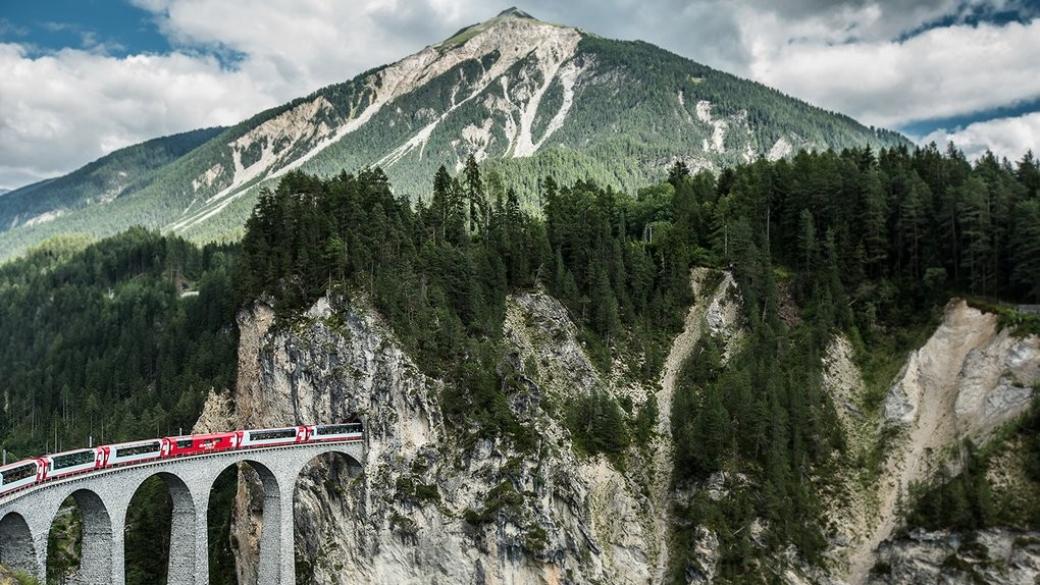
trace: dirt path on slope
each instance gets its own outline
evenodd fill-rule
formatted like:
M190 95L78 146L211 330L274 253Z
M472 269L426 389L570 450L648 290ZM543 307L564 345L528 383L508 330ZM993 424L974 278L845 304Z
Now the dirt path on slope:
M658 551L654 583L664 583L668 571L669 556L671 487L673 466L673 448L670 416L675 383L683 363L699 341L705 322L704 316L711 304L711 291L703 291L703 285L710 272L708 268L695 268L691 274L691 285L694 297L694 302L686 317L683 331L675 339L663 366L660 389L656 395L659 413L653 460L654 478L651 495L655 507L654 530L658 545Z
M944 321L924 346L910 355L906 368L897 381L910 399L917 397L917 407L906 433L898 439L899 444L888 458L877 494L879 507L875 516L877 522L867 537L854 548L849 557L849 584L856 585L865 583L875 560L875 552L879 544L888 538L902 521L897 510L900 494L905 496L913 483L928 480L941 458L942 450L957 439L955 407L959 374L969 351L985 343L996 334L996 318L970 308L962 301L949 305Z

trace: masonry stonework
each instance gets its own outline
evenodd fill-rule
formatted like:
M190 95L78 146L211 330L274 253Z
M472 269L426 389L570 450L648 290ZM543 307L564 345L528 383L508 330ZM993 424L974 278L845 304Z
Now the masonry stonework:
M154 476L160 477L168 486L173 504L168 585L208 585L207 517L210 491L219 474L229 467L245 463L257 470L265 491L260 549L259 585L295 584L293 497L297 478L306 465L322 454L339 452L359 463L364 462L364 446L360 443L327 443L225 452L211 455L159 461L151 464L100 471L53 482L0 499L0 564L36 575L43 582L46 577L48 533L61 505L70 496L75 499L83 519L83 540L80 568L72 581L78 585L125 585L125 571L123 539L126 518L132 497L144 481Z

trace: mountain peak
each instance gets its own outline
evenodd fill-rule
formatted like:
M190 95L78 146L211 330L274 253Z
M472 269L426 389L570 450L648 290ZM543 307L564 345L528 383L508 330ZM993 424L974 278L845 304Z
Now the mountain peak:
M498 14L496 18L506 18L506 17L527 19L536 20L533 16L525 12L514 6L505 10Z
M468 26L463 28L447 39L436 46L442 49L460 46L470 39L484 32L497 29L503 26L512 27L518 26L527 27L550 26L557 28L568 28L549 24L514 6L503 11L488 20Z
M221 239L243 224L260 190L294 170L322 174L371 166L383 169L401 194L429 194L430 178L441 165L460 171L470 156L519 182L522 197L532 196L538 178L552 173L561 181L588 177L617 189L634 190L658 180L677 159L692 169L716 171L762 157L783 159L798 150L910 144L900 136L870 130L843 116L836 116L650 45L597 38L573 26L541 21L514 6L399 60L262 113L206 139L181 141L182 148L152 166L148 148L129 158L104 159L73 174L0 195L0 261L63 230L107 233L140 223L195 237ZM102 166L112 178L102 183L91 179ZM105 213L104 226L93 220Z

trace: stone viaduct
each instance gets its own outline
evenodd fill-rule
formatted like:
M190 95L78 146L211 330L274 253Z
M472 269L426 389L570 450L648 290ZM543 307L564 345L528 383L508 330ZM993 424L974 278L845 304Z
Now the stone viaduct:
M173 504L168 585L209 585L207 526L210 491L219 474L231 466L246 462L257 471L264 488L263 517L259 557L259 585L295 585L293 499L296 480L305 466L319 456L328 453L340 453L360 464L363 460L364 443L360 442L316 443L222 452L208 455L179 458L88 473L40 485L0 500L0 564L38 576L41 583L45 582L49 531L62 503L70 496L76 500L83 519L80 568L73 581L79 585L125 585L124 528L131 499L144 481L154 476L160 477L168 486Z

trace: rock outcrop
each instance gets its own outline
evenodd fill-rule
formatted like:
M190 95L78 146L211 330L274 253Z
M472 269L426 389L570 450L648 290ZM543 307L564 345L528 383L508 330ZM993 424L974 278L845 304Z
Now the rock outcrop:
M633 464L630 471L617 470L606 458L578 458L571 447L570 435L548 404L560 405L572 397L598 389L630 398L637 407L653 393L620 372L604 377L588 360L565 308L546 294L529 293L510 298L503 332L513 360L523 372L527 388L509 397L515 416L539 434L534 453L520 453L507 442L481 439L470 445L450 433L441 416L442 382L421 372L374 311L356 304L335 306L323 298L294 323L277 324L271 309L261 304L240 315L241 342L238 383L234 398L237 423L252 426L279 425L298 421L337 420L357 414L366 422L366 459L359 467L348 461L316 461L297 483L296 508L299 582L337 583L593 583L640 584L649 582L654 558L652 508L646 494L646 464ZM256 561L249 551L257 491L240 489L235 526L241 576L248 578ZM628 460L639 461L635 448Z
M696 300L682 333L676 338L658 384L636 382L638 362L620 362L607 374L595 368L565 307L543 292L520 293L508 299L503 329L506 357L521 382L507 397L515 418L538 431L536 445L523 453L509 441L456 436L442 418L441 401L445 383L421 371L376 312L362 303L321 299L298 319L280 323L271 308L261 303L240 314L239 380L233 396L212 395L197 429L232 425L263 426L360 416L366 422L366 461L319 459L299 478L296 497L297 542L300 583L660 584L667 563L671 492L670 403L677 369L704 333L722 337L728 354L740 338L738 297L730 275L702 271L692 274ZM945 447L969 436L981 439L1025 409L1032 386L1040 377L1040 341L998 330L996 318L956 301L948 305L944 321L924 347L911 354L879 413L865 412L859 399L865 388L846 338L837 338L824 357L824 383L850 436L880 433L885 425L899 429L875 492L864 494L831 519L849 526L832 534L832 573L777 558L778 575L787 583L842 583L847 563L850 583L959 582L949 563L981 571L986 583L1009 585L1037 572L1034 536L995 531L972 536L943 535L888 541L898 523L895 504L910 482L929 478ZM560 410L570 399L602 390L638 409L653 397L660 407L657 436L646 451L632 447L623 470L605 458L577 456ZM256 569L256 542L262 517L260 485L245 480L237 495L234 528L240 577L248 579ZM697 562L686 570L688 583L713 583L720 554L718 535L702 527L696 531ZM985 543L991 562L970 557L977 549L962 550L965 538ZM1017 567L1009 572L989 571L1000 564ZM725 498L725 478L717 491Z
M935 583L947 585L1035 585L1040 574L1040 533L1027 533L1004 530L987 530L963 534L944 532L914 532L904 538L882 544L878 552L878 563L869 576L869 585L893 585Z
M949 431L961 437L983 438L1008 420L1023 413L1029 406L1032 393L1032 384L1040 378L1040 337L1018 338L1009 329L997 330L997 315L982 312L969 306L962 300L953 300L947 307L944 321L925 346L911 354L907 363L885 400L884 415L887 422L902 426L920 426L921 420L938 413L948 420ZM941 409L934 408L936 399L942 400Z
M887 457L881 476L871 497L876 503L863 537L851 546L849 580L853 584L864 583L875 560L875 550L899 526L898 505L913 483L930 481L940 466L950 463L945 459L949 449L968 437L981 443L996 429L1023 414L1029 406L1034 384L1040 381L1040 337L1017 338L1007 329L999 329L997 316L971 307L962 299L953 299L946 307L943 321L923 347L912 353L886 396L882 409L879 433L887 427L894 438L884 446Z

